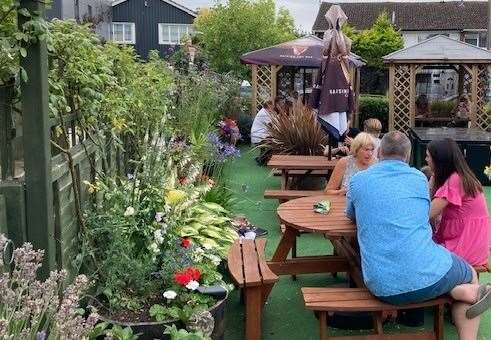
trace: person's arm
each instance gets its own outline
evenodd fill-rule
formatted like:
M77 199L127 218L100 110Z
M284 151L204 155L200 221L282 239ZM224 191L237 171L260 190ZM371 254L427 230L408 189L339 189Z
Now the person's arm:
M430 210L430 220L432 220L439 216L447 206L448 205L448 201L446 199L442 198L436 198L432 200Z
M328 194L344 194L346 191L341 188L342 181L344 174L346 170L346 162L347 162L346 158L342 158L337 162L332 174L327 185L325 189L325 193Z
M353 191L351 183L350 184L349 189L346 196L346 213L347 217L353 221L357 220L356 219L355 208L353 200Z

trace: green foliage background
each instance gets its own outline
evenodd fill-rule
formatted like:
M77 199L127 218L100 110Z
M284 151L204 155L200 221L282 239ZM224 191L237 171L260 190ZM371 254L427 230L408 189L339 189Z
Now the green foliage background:
M247 67L240 64L240 56L245 53L293 39L297 36L294 25L294 21L287 8L281 8L276 15L275 0L229 0L224 4L218 3L208 10L203 10L194 23L201 46L210 61L211 68L220 73L232 72L237 76L246 79L249 71Z

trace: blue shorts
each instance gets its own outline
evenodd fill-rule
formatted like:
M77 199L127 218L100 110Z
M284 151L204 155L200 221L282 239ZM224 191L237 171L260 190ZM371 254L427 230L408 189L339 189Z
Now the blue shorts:
M377 297L381 300L387 303L395 305L402 305L427 301L448 293L455 287L462 284L470 283L472 280L472 269L470 265L458 256L452 253L452 265L449 271L437 282L431 286L414 291L391 296Z

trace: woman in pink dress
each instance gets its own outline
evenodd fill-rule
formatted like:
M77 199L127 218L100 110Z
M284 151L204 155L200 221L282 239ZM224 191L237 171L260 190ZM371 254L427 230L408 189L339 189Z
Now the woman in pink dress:
M482 186L467 164L463 155L456 142L450 139L429 142L426 160L433 172L432 185L432 193L433 199L431 204L430 219L436 219L441 213L441 219L435 229L434 237L435 241L462 258L474 266L488 265L489 247L489 215Z

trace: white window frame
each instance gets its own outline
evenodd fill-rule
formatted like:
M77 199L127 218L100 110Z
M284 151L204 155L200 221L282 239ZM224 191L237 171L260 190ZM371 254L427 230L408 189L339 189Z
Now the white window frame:
M111 29L112 35L111 33L112 41L113 41L120 44L135 44L136 42L136 36L135 23L127 22L112 22ZM115 28L114 30L115 25L123 25L123 39L122 41L118 40L116 40L114 36ZM125 31L126 33L125 27L126 25L130 25L131 29L131 39L127 39L125 35Z
M186 24L164 23L158 23L158 39L159 45L183 45L181 38L186 35L191 37L192 31L190 34L190 29L192 28L192 24ZM178 37L177 41L172 41L171 38L171 27L178 27ZM162 32L164 26L168 26L168 34L167 39L164 39ZM185 32L180 31L185 27L186 28Z

